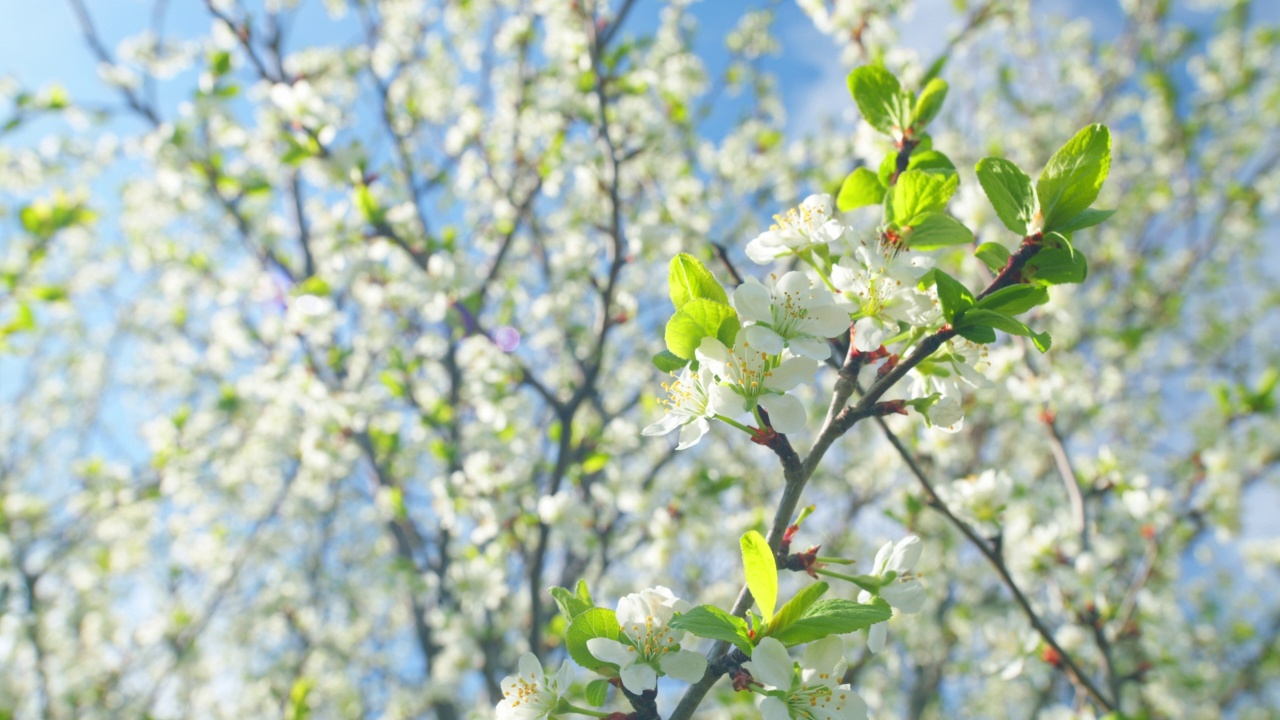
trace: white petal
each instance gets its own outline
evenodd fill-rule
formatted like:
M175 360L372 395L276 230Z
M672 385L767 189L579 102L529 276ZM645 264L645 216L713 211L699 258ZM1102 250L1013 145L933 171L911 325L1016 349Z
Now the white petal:
M770 423L777 432L786 434L801 431L807 422L807 415L803 404L795 397L788 395L765 394L761 397L759 402L769 414Z
M616 612L617 620L625 633L632 625L638 625L643 628L650 613L648 605L640 593L632 593L619 599Z
M871 626L868 630L868 639L867 643L869 651L873 653L877 653L882 650L885 644L887 635L887 622L882 622Z
M562 664L555 676L555 681L556 687L559 691L563 692L567 690L571 684L573 679L573 667L571 663L566 660Z
M782 250L774 232L765 232L746 244L745 252L749 259L758 264L767 264L772 262Z
M797 271L791 271L784 274L777 282L775 286L775 293L779 293L793 295L800 295L802 298L808 295L811 284L809 279L803 272Z
M885 586L879 591L882 598L892 606L904 613L911 614L919 612L923 605L926 598L926 594L922 585L916 579L905 582L895 582Z
M812 335L825 338L839 337L844 331L849 330L849 316L846 311L835 305L823 305L823 306L811 308L804 325L807 332Z
M684 425L679 434L679 443L676 449L683 450L696 445L709 429L709 422L704 418L696 418L694 421Z
M801 383L811 381L818 367L815 359L802 357L791 357L783 361L779 367L771 371L771 375L764 381L767 389L784 392L794 388Z
M755 679L775 688L784 689L790 689L793 681L794 671L794 662L781 642L773 638L767 637L762 639L753 651L751 660L752 664L752 674Z
M665 435L681 426L682 422L685 418L668 412L663 418L656 422L647 426L641 431L643 436L658 436Z
M842 638L838 635L832 635L811 643L806 647L802 664L806 668L811 668L825 673L831 671L844 656L844 644Z
M646 690L656 689L657 681L657 675L655 670L647 664L636 663L621 669L620 676L624 686L633 693L640 693Z
M919 560L923 548L920 538L914 535L910 535L898 542L895 546L886 566L890 570L894 570L901 573L911 570Z
M535 655L530 652L526 652L521 657L518 663L519 674L524 678L540 677L544 674L541 664Z
M759 708L762 714L763 720L791 720L790 712L786 704L776 697L769 696L764 698Z
M660 665L664 673L677 679L692 683L699 681L704 675L707 666L706 657L696 652L685 650L681 650L674 653L664 655L660 661Z
M855 323L853 340L856 349L862 352L873 352L881 346L888 335L884 326L880 321L874 318L861 318Z
M772 355L780 354L784 348L783 338L770 328L762 325L750 325L744 329L745 333L745 339L752 349Z
M829 220L814 231L813 238L815 242L824 243L834 242L840 239L844 232L844 228L839 221L833 220Z
M816 360L820 362L824 362L832 355L832 349L827 341L807 337L798 337L789 341L789 348L798 355Z
M748 278L746 282L736 288L733 293L732 300L734 306L742 319L758 322L772 322L772 295L756 278Z
M802 206L816 214L830 216L831 214L831 198L829 194L821 193L823 194L812 194L806 197L802 202Z
M731 354L726 346L713 336L704 337L695 352L695 356L701 367L704 365L709 366L714 373L722 378L726 377L726 365L731 359Z
M847 685L841 685L836 690L836 695L841 697L843 707L838 716L841 720L868 720L868 709L866 703Z
M894 543L890 541L884 544L879 550L874 560L872 574L877 575L883 574L887 568L886 564L894 548Z
M742 397L733 391L730 387L720 384L714 384L709 390L709 399L707 409L708 415L723 414L735 419L745 411L745 405Z
M623 644L615 640L597 637L588 639L586 644L589 651L593 656L602 661L612 663L623 667L634 661L635 652Z

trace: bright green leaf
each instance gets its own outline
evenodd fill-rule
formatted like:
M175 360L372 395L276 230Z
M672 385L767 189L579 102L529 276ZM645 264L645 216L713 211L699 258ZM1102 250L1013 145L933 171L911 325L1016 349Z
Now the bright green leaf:
M766 635L775 636L799 620L819 599L830 588L826 582L818 582L805 587L780 608L764 634Z
M672 259L669 269L669 292L675 310L679 311L691 300L703 298L728 305L727 293L712 274L699 260L686 253L680 253Z
M587 640L599 637L618 641L622 635L614 610L596 607L585 611L574 617L565 635L565 644L572 659L585 669L594 670L608 665L593 656L587 647Z
M980 245L975 249L974 254L980 260L990 269L994 271L998 271L1004 268L1007 264L1011 254L1007 248L1001 244L992 242L988 242Z
M897 181L886 195L886 221L901 227L915 224L919 216L925 213L943 210L947 202L958 186L959 179L958 175L927 172L919 170L907 170L898 177Z
M857 168L844 180L837 198L837 206L840 211L847 211L860 207L879 204L883 201L885 189L875 173L866 168Z
M1032 226L1040 210L1039 200L1032 186L1030 177L1013 163L1002 158L987 157L979 161L976 167L976 174L985 193L1005 227L1022 237L1030 235Z
M694 353L704 337L716 337L728 347L732 347L734 338L740 326L736 311L726 304L703 298L697 298L686 303L669 321L665 329L664 337L669 351L678 357L690 360L694 359Z
M667 350L665 350L654 355L652 359L654 365L660 370L664 372L673 372L682 368L689 363L689 360L677 356Z
M755 531L750 531L742 536L740 543L747 585L766 623L771 621L776 605L778 588L777 567L773 552L764 537Z
M672 619L669 624L672 629L685 631L699 637L725 641L733 644L749 655L753 647L746 623L742 618L733 616L717 607L709 605L700 605Z
M910 232L904 232L903 239L911 250L931 250L973 241L973 235L961 222L943 212L929 212L917 216L915 225L911 227Z
M948 90L948 84L940 79L934 78L929 80L920 93L915 103L912 115L911 127L916 131L922 130L926 126L934 119L940 110Z
M869 65L854 69L847 77L848 87L861 113L868 123L881 132L893 136L899 136L908 123L912 107L912 95L902 89L898 80L884 67L877 65Z
M1044 219L1045 231L1059 230L1087 209L1095 200L1109 172L1111 141L1108 127L1098 124L1085 127L1055 153L1041 174L1036 189Z
M598 678L588 683L584 690L585 697L589 705L593 707L600 707L605 704L610 684L608 680L603 678Z
M956 316L974 305L975 301L971 292L961 283L946 273L936 269L934 275L941 306L944 316L948 323L954 323Z
M976 307L1009 315L1017 315L1048 301L1048 290L1045 286L1019 284L1001 289L976 302Z
M1088 209L1073 218L1064 222L1061 227L1052 228L1061 233L1070 233L1100 224L1114 215L1115 210L1110 210Z
M1087 277L1087 263L1082 253L1075 251L1067 237L1056 232L1046 234L1044 241L1045 246L1028 261L1023 272L1025 278L1047 285L1075 283L1083 282Z
M893 615L890 606L882 598L875 598L872 603L864 604L842 599L818 600L802 618L773 637L788 646L811 642L833 635L842 635L866 628L876 623L886 621Z

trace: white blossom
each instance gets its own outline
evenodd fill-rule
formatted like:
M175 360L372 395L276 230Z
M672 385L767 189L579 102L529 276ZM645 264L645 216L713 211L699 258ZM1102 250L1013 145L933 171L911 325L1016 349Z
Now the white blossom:
M814 376L817 365L811 358L795 357L785 351L780 357L753 348L747 339L741 337L732 351L714 337L703 338L696 354L699 364L709 366L721 381L740 397L736 414L752 412L758 404L768 411L771 424L776 431L783 433L795 432L803 428L807 418L803 404L796 398L785 393Z
M895 543L890 541L880 548L875 558L871 575L882 577L888 573L894 573L894 578L882 586L877 594L901 613L912 614L919 612L926 598L924 590L918 579L910 574L921 555L922 545L918 536L911 535ZM884 646L887 635L887 621L870 626L867 645L871 652L879 652ZM871 601L873 594L863 589L859 596L859 602L866 603Z
M751 277L734 291L733 302L741 318L750 322L743 330L746 338L753 346L766 353L778 354L788 347L795 354L823 361L832 353L826 339L838 336L849 327L849 313L835 305L831 292L820 286L815 286L803 272L791 271L779 278L771 290Z
M667 588L659 586L626 596L619 600L616 615L626 642L597 637L586 641L589 651L600 660L618 665L622 684L630 691L636 693L655 689L659 673L688 682L694 682L702 678L706 668L706 658L701 654L680 648L680 642L685 633L670 629L668 625L675 613L685 611L689 605L678 598Z
M839 239L844 234L844 226L833 217L831 199L828 194L809 195L798 207L788 210L786 215L774 215L775 224L746 244L745 251L748 257L756 263L765 264L785 255L799 254Z
M798 669L781 641L767 636L754 649L751 660L742 665L765 689L760 708L765 720L866 720L868 707L848 685L839 684L846 668L843 640L838 636L829 636L809 644L805 649L804 658Z
M560 704L572 681L572 665L566 661L554 675L546 675L538 659L531 653L526 652L520 659L517 674L504 678L501 682L503 697L496 708L497 720L540 720L550 717Z

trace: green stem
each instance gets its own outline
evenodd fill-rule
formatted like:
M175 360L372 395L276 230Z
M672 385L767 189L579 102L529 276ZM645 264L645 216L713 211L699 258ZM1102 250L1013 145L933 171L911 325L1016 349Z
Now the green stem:
M822 563L844 565L851 565L856 563L856 560L835 557L817 556L815 561Z
M806 252L798 256L814 269L825 285L833 294L838 296L842 294L833 284L826 273L822 268L820 264L814 260L811 252Z
M869 582L869 579L862 576L852 576L825 569L819 568L815 573L847 581L857 586L862 589L872 593L877 593L880 588L878 583Z
M612 713L608 713L575 706L567 702L562 700L561 704L556 709L556 713L561 713L570 712L600 718L606 718Z
M760 414L758 403L752 410L753 414L757 421L759 428L765 428L766 424Z
M723 415L717 414L714 418L741 430L755 437L756 432L749 427L733 419Z

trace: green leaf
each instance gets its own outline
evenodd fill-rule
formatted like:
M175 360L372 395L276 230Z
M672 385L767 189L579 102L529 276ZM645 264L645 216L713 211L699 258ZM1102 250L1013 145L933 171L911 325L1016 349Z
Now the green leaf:
M914 132L921 130L934 119L940 110L948 90L948 84L940 79L934 78L929 80L920 93L916 101L913 109L911 126Z
M861 113L868 123L881 132L893 136L901 136L901 130L908 126L912 103L911 95L901 88L899 81L884 67L877 65L869 65L854 69L847 77L848 87Z
M939 298L944 316L948 323L954 323L957 316L975 304L974 296L963 284L944 272L936 270L934 275Z
M1009 250L1001 244L992 242L988 242L980 245L975 249L974 254L980 260L990 269L997 272L1006 266L1011 254Z
M1108 210L1088 209L1073 218L1064 222L1062 226L1053 229L1061 233L1070 233L1100 224L1114 215L1115 210Z
M598 678L588 683L584 690L585 697L589 705L593 707L600 707L605 704L610 685L609 680L602 678Z
M680 253L671 260L669 271L669 292L675 310L679 311L691 300L703 298L728 305L727 294L711 273L699 260L686 253Z
M733 616L717 607L709 605L700 605L672 619L669 624L671 628L688 632L696 636L716 640L721 640L734 644L750 656L753 647L746 622L741 618Z
M955 174L956 170L954 165L946 155L938 151L922 148L923 143L911 153L906 170L917 170L934 173L947 174ZM892 152L887 154L880 164L877 177L882 185L888 186L896 167L897 153Z
M309 703L309 697L314 683L309 679L304 677L296 679L290 691L290 704L289 711L286 715L286 720L305 720L309 717L311 710Z
M354 203L367 223L376 227L385 224L385 212L374 196L368 185L360 184L353 189L353 199Z
M676 356L688 360L694 359L694 353L704 337L716 337L728 347L732 347L734 339L740 326L736 311L726 304L703 298L698 298L689 301L668 321L664 335L668 350Z
M802 618L773 637L788 646L811 642L833 635L842 635L866 628L876 623L886 621L893 615L890 606L882 598L875 598L872 603L864 604L842 599L830 599L817 601Z
M547 590L555 601L566 621L572 622L577 616L595 607L588 594L585 599L563 587L552 587ZM580 582L578 587L583 588L584 584Z
M1044 231L1059 230L1089 207L1095 200L1109 172L1111 143L1108 127L1098 124L1085 127L1055 153L1041 174L1036 189L1044 219Z
M1048 290L1044 286L1019 284L1001 289L976 302L976 307L1009 315L1017 315L1048 301Z
M755 531L750 531L742 536L740 543L747 585L760 610L766 624L771 621L776 606L778 586L776 561L773 552L764 537Z
M857 168L844 180L837 198L837 206L840 211L847 211L860 207L879 204L883 201L885 190L876 173L866 168Z
M976 328L992 328L1014 335L1030 337L1041 352L1047 351L1051 343L1050 337L1044 333L1036 333L1019 320L999 312L987 309L973 308L965 313L962 320L963 329Z
M1002 158L987 157L979 161L976 168L977 177L985 193L1005 227L1023 238L1031 234L1031 227L1040 211L1040 204L1029 177L1013 163Z
M1045 246L1028 261L1023 272L1024 278L1046 285L1078 283L1083 282L1087 277L1088 272L1087 263L1083 254L1074 250L1068 238L1058 233L1048 233L1044 239Z
M587 640L598 637L619 641L622 635L614 610L596 607L585 611L574 617L565 635L565 643L571 658L581 666L590 670L596 670L609 664L595 658L587 648Z
M947 202L958 186L959 179L958 175L927 172L920 170L908 170L901 174L886 196L886 218L888 222L902 227L916 224L917 217L925 213L943 210Z
M764 634L766 636L775 636L799 620L830 587L826 582L818 582L804 588L779 609L773 621L769 625Z
M660 370L664 372L673 372L682 368L689 363L689 360L677 356L667 350L665 350L654 355L652 359L654 365Z
M995 342L997 338L994 329L986 326L972 325L957 329L957 333L962 337L978 344L987 344Z
M973 235L961 222L943 212L929 212L916 217L916 224L910 228L910 232L904 233L903 238L909 248L913 250L931 250L963 243L973 242Z

